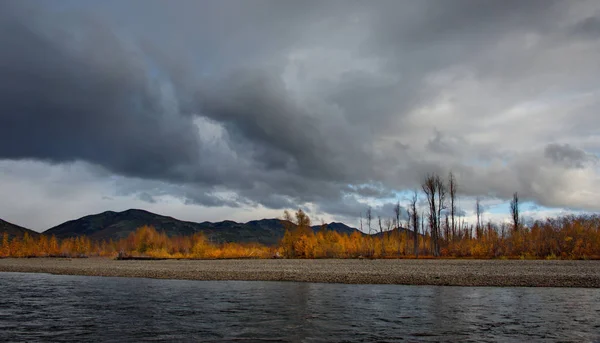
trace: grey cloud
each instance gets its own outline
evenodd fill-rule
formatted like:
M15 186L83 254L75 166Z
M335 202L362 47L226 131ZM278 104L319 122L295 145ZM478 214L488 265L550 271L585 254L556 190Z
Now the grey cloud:
M596 156L589 154L582 150L576 148L568 144L563 144L551 143L546 146L544 153L545 157L551 160L555 163L560 164L566 167L573 168L584 168L585 163L590 162L597 161L598 158Z
M579 22L572 27L572 33L577 36L593 39L600 39L600 16L591 16Z
M365 203L357 201L353 196L343 196L342 201L336 202L323 203L318 207L322 212L334 215L334 217L342 219L346 221L358 223L361 216L363 220L363 230L367 231L367 226L365 216L369 205ZM395 203L391 202L387 202L382 204L371 207L373 217L372 222L372 228L377 227L377 219L379 216L383 219L381 220L395 218L394 209ZM401 220L406 220L408 217L405 207L401 206Z
M565 119L549 108L543 121L533 115L518 118L525 104L535 108L542 101L579 96L597 83L597 44L592 40L584 42L588 50L573 51L559 24L572 4L552 1L517 1L488 2L458 1L400 1L369 3L329 2L179 2L167 5L159 1L106 2L56 14L42 3L26 2L34 11L26 11L17 1L0 3L0 125L0 159L37 159L59 164L80 159L127 178L119 187L129 194L178 196L188 202L212 206L264 206L270 208L289 208L314 203L321 212L355 217L365 207L356 197L392 197L395 191L418 188L424 174L435 172L445 175L452 169L460 178L462 195L495 195L506 199L516 190L531 200L554 205L582 204L590 199L572 200L578 189L566 180L571 167L588 168L579 151L569 146L549 145L541 148L534 143L546 144ZM574 104L568 110L572 124L557 137L569 141L592 127L598 104L588 102L584 113ZM593 32L595 23L592 19L569 25ZM578 55L578 63L566 66L572 52ZM93 20L81 20L81 13L93 13ZM211 123L205 128L195 125L200 119ZM135 184L138 179L157 184Z
M456 211L456 216L459 217L463 217L467 216L467 211L463 210L465 209L457 208Z
M440 131L436 129L434 133L434 137L428 141L426 146L429 151L439 154L453 155L457 155L461 154L464 150L464 146L465 142L459 138L453 137L449 137L445 135Z
M539 31L547 30L549 24L547 20L555 19L560 13L560 2L540 0L526 2L515 0L490 3L470 0L459 0L450 2L428 1L412 2L393 2L391 8L374 12L376 29L379 36L371 41L370 47L379 52L386 52L397 57L403 56L421 59L412 66L423 72L427 68L439 68L457 63L462 60L474 58L483 47L494 43L499 39L508 34L532 30ZM389 63L395 68L405 66L401 58Z
M386 188L383 184L373 185L370 184L368 185L351 186L346 189L346 192L355 194L363 197L380 198L393 198L395 195L391 190Z
M382 219L387 218L395 218L395 214L394 210L396 205L398 204L390 202L389 202L377 207L376 208L376 212L379 217L380 215ZM408 219L408 213L405 207L401 205L400 208L400 221L404 221Z
M331 154L316 125L316 120L309 116L289 98L280 79L265 73L239 72L215 84L211 83L209 90L199 95L201 114L223 123L227 127L231 137L238 150L253 154L254 160L264 164L265 169L293 169L297 172L306 173L319 173L320 177L335 179L340 178L336 168L328 164L327 159Z
M210 186L204 186L196 184L178 184L161 181L152 180L123 178L115 181L117 188L117 195L122 196L132 195L143 201L153 204L159 202L161 197L166 196L172 196L180 199L187 204L191 204L202 205L208 207L216 207L220 206L237 207L244 205L252 205L245 199L236 194L219 193L217 188Z
M179 165L194 163L198 158L197 153L198 137L189 119L167 108L160 86L149 78L139 58L125 47L123 42L107 27L93 22L81 28L80 37L71 34L68 27L60 27L46 19L29 18L29 13L4 11L0 16L0 41L3 47L0 57L0 72L3 76L0 81L0 157L11 159L33 158L56 162L83 160L98 164L125 175L152 177L172 174Z
M364 215L368 205L364 203L358 201L354 198L350 196L343 196L340 201L331 202L327 202L320 204L319 208L322 212L326 213L330 213L336 215L340 217L356 219Z
M138 196L139 199L146 202L151 203L156 203L156 199L151 195L147 192L141 192Z

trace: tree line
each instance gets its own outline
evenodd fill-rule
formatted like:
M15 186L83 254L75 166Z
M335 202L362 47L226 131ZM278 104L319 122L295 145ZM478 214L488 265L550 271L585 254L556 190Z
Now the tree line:
M433 256L438 257L442 255L442 244L447 251L451 247L450 242L460 241L465 237L472 237L475 229L475 238L481 240L487 235L487 240L500 230L502 240L504 240L508 230L504 222L499 229L497 225L488 222L486 227L482 221L483 208L479 197L476 198L475 207L476 220L475 224L457 221L457 182L454 174L450 172L446 183L438 174L428 174L420 186L426 199L428 212L426 216L431 245L430 250ZM518 235L521 228L520 210L518 193L514 192L509 205L512 222L511 230L507 233L511 238ZM410 226L410 218L413 222L412 228L417 238L418 228L418 214L416 204L418 200L418 192L415 191L409 207L409 222L407 226ZM425 214L421 219L422 232L426 231L423 224ZM487 229L487 234L483 232Z
M515 226L504 224L498 225L491 222L481 223L476 226L456 223L456 227L453 232L450 220L445 220L438 234L432 234L436 229L433 223L429 223L430 230L426 229L423 218L432 215L418 216L417 211L409 210L412 230L400 227L387 231L384 224L377 234L365 235L357 231L349 235L323 229L315 233L310 228L310 220L300 209L295 215L294 222L297 226L290 225L280 245L279 250L283 256L290 258L457 258L575 259L600 259L600 217L596 215L573 215L536 221L529 228L523 225Z
M520 215L520 203L518 194L514 193L509 205L511 222L498 224L482 220L483 209L479 197L475 203L475 223L467 223L458 215L457 202L457 181L451 172L446 181L436 174L427 174L421 185L421 193L415 190L408 202L405 217L399 202L394 206L393 217L388 218L374 217L371 207L367 208L364 218L360 216L360 231L344 234L331 230L324 224L315 232L311 227L311 218L300 209L293 213L285 210L282 221L286 233L278 246L271 247L258 244L212 243L201 232L190 236L170 237L152 227L144 226L131 233L128 237L115 241L93 241L86 237L69 238L61 240L43 235L34 238L25 233L23 237L14 237L10 239L7 233L3 234L0 246L0 257L35 257L144 256L160 258L270 258L274 257L297 258L470 258L546 258L577 259L600 258L600 217L596 215L571 215L536 221L529 225L524 225ZM418 205L420 195L425 197L425 209L421 210ZM368 228L363 228L364 220ZM402 218L406 219L403 227Z
M27 235L10 239L7 234L3 235L0 247L0 257L89 257L144 256L158 258L191 258L212 259L235 258L271 258L275 257L298 258L468 258L586 259L600 258L600 216L567 216L539 221L528 227L522 226L518 229L510 228L505 225L498 226L490 222L483 224L475 231L470 228L457 228L455 234L440 234L434 244L434 236L420 223L421 228L415 231L402 228L369 235L356 231L351 234L344 234L323 228L314 232L310 226L310 218L300 209L292 215L287 214L285 235L278 246L272 247L256 244L239 244L235 243L217 244L211 243L202 233L189 236L168 237L165 233L148 226L141 227L126 238L115 241L93 241L85 237L70 238L61 240L41 235L37 239ZM435 249L440 249L437 256Z
M182 236L168 237L164 232L160 232L149 226L142 226L124 238L116 241L110 240L93 241L83 236L59 240L54 236L48 237L44 235L34 238L26 233L21 237L9 238L8 233L3 234L0 246L0 257L136 257L171 258L204 258L209 259L232 258L270 258L274 252L272 248L257 244L247 244L229 243L216 245L210 242L205 235L199 233L189 236Z

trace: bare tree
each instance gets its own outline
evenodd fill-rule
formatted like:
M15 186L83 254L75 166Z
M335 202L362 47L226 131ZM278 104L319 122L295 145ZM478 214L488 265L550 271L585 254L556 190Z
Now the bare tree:
M372 213L372 209L369 205L366 212L366 217L368 229L369 236L367 241L368 245L367 249L368 255L372 257L374 253L373 238L371 235L372 233L372 229L371 225L373 217Z
M424 211L422 211L421 216L421 232L424 236L426 234L425 229L425 223L424 225L425 216Z
M360 231L364 233L363 228L363 220L362 211L360 214Z
M445 203L447 192L446 186L443 181L440 177L436 175L436 179L437 193L438 194L437 201L438 202L437 207L437 219L435 250L434 252L435 256L440 256L440 240L441 224L442 216L441 214L442 210L446 209Z
M418 194L416 190L415 190L412 197L410 202L409 215L409 220L412 221L413 232L413 236L414 252L416 258L418 258L418 253L419 253L418 249L419 245L418 237L419 231L419 215L417 211Z
M431 231L431 236L432 248L434 256L440 256L439 235L440 232L441 212L445 207L446 188L439 176L435 174L430 174L425 179L422 185L422 188L427 198L429 209L429 213L428 218Z
M384 256L385 254L385 236L382 224L381 216L379 214L378 219L378 223L380 231L381 239L381 255Z
M452 239L454 239L456 232L455 218L456 212L456 197L457 187L456 180L453 173L451 171L449 174L449 181L448 181L450 201L450 209L451 225L451 229Z
M400 223L401 207L398 199L397 204L394 205L394 211L396 222L399 229Z
M492 237L492 232L496 231L496 227L497 228L492 222L490 218L486 224L487 228L485 235L487 235L488 239L490 237ZM498 247L494 247L495 249Z
M449 242L450 234L450 226L448 213L446 213L445 216L444 233L444 240L447 242Z
M369 230L369 234L371 234L372 233L371 224L373 218L372 215L372 209L370 205L367 209L366 214L367 225Z
M397 239L398 255L400 255L401 249L401 236L400 223L400 219L401 209L399 201L398 201L396 205L394 206L394 210L396 225L397 235Z
M386 218L384 221L384 225L387 231L393 230L395 224L394 223L394 219L392 218Z
M513 230L518 231L520 226L519 211L519 201L518 194L519 193L515 192L512 199L510 203L510 209L513 222Z
M482 209L480 199L478 196L476 199L476 230L477 238L480 239L481 237L481 231L482 227L481 222L481 217Z
M428 204L429 210L429 214L428 216L431 234L431 241L432 245L435 245L434 233L436 225L437 211L436 209L437 205L436 198L437 188L434 175L428 175L422 185L422 188L425 194Z

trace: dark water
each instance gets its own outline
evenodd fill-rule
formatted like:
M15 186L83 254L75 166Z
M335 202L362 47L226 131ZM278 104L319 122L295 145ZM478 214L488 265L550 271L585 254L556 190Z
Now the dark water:
M316 284L283 282L193 281L61 276L42 274L0 273L0 341L81 341L88 342L111 341L300 341L304 342L351 341L365 342L422 341L466 342L471 341L529 342L544 341L600 342L600 289L522 288L476 288L416 286Z

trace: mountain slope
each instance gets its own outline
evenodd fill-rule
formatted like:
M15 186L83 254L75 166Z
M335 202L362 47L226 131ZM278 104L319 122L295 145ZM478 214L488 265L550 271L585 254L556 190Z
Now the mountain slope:
M356 231L361 232L355 228L350 227L342 223L338 222L331 222L333 223L326 224L328 230L331 230L336 231L339 233L347 234L349 235L355 232ZM312 226L313 230L317 230L321 228L320 226Z
M4 232L8 233L9 237L11 238L16 236L17 237L21 237L25 234L23 233L28 233L30 236L35 237L39 236L39 233L29 229L10 223L0 219L0 237Z
M256 220L245 223L238 223L233 221L211 222L204 222L200 223L181 221L171 217L156 214L143 210L131 209L121 212L109 211L94 215L90 215L63 223L44 232L48 235L54 235L58 238L74 237L84 235L96 240L116 240L127 237L131 232L144 225L154 226L158 231L164 231L168 236L189 235L202 231L210 241L217 243L233 242L244 243L259 243L267 245L276 245L283 237L285 230L280 219L268 219ZM328 223L328 229L350 234L357 230L340 223ZM318 230L321 226L314 226L312 230Z
M388 231L385 231L381 232L378 230L373 232L373 236L377 237L381 237L384 233L390 237L397 237L399 231L401 235L406 234L413 238L414 232L413 230L402 227L399 228L395 228ZM423 236L420 232L418 236Z
M78 219L69 221L49 229L43 233L49 235L54 235L58 238L63 238L74 237L84 235L92 239L102 240L103 239L111 239L115 240L127 237L129 233L144 225L152 226L159 230L165 231L169 236L184 235L189 235L199 231L199 227L197 223L180 221L171 217L164 216L152 213L144 210L132 209L120 212L107 211L99 214L89 215Z

